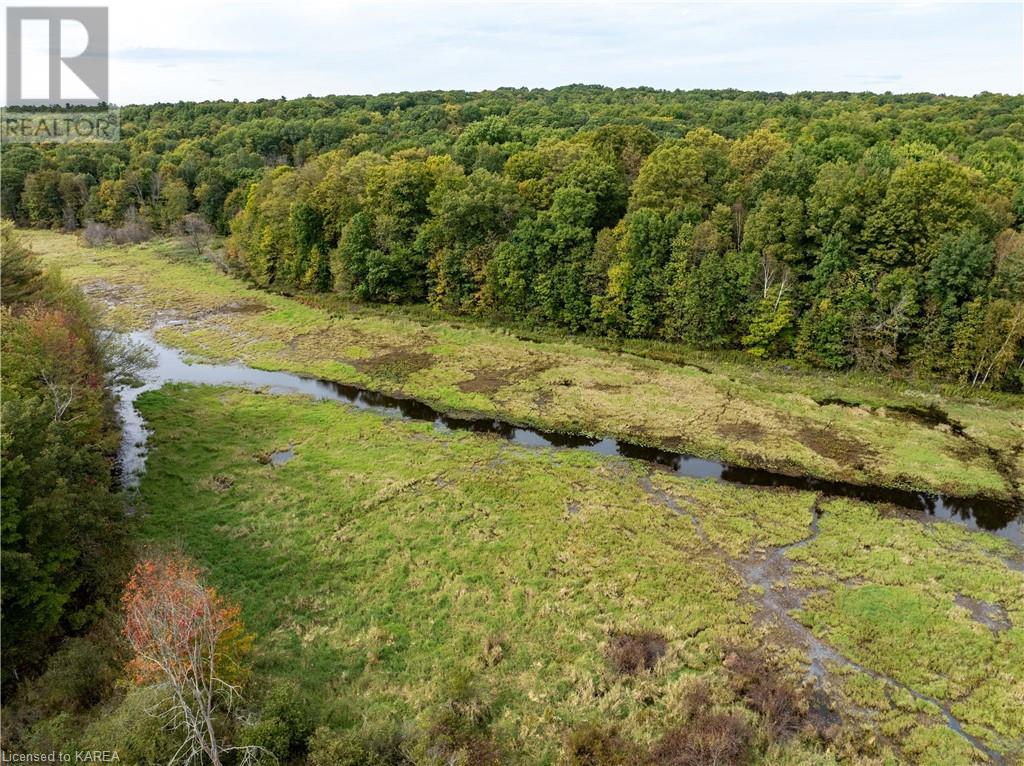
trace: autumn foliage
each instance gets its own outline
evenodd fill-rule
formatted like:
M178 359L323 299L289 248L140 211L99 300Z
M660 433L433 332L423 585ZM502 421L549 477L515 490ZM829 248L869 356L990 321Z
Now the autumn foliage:
M218 742L216 721L220 715L227 713L236 699L241 673L240 660L248 648L250 637L245 634L237 606L229 603L203 582L200 571L185 557L174 553L147 558L137 564L126 586L122 600L125 617L124 633L135 654L128 669L138 684L152 683L167 687L170 693L167 715L171 726L184 732L185 763L192 762L202 754L215 764L220 764L220 754L229 749Z
M135 568L127 584L122 601L126 618L124 632L136 654L131 663L132 676L141 684L166 676L185 680L190 676L203 675L212 660L218 667L224 664L234 667L233 677L237 675L237 660L247 647L249 641L239 617L239 608L226 602L214 589L202 583L199 570L185 558L177 555L166 555L141 561Z
M38 260L6 221L0 227L0 354L4 370L0 386L2 433L0 437L0 480L3 486L0 525L0 557L3 571L2 608L2 669L0 679L5 693L12 691L18 679L35 673L62 639L84 632L116 597L129 565L122 503L115 490L114 455L121 437L104 386L114 367L105 335L97 330L83 295L52 273L44 273Z

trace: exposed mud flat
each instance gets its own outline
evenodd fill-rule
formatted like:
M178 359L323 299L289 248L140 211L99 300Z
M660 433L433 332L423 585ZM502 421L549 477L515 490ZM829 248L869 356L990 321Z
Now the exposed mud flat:
M396 349L392 351L365 359L357 360L352 362L353 367L359 372L370 373L399 382L404 381L409 375L432 366L435 360L431 354L407 349Z
M716 424L716 432L724 438L756 442L763 438L766 433L764 427L757 423L749 421L744 421L740 422L727 422Z
M797 435L799 441L818 454L841 465L859 469L876 454L869 446L854 438L835 433L827 428L814 425L805 425L798 428Z
M124 427L121 456L124 484L130 488L136 486L145 461L146 429L133 404L141 392L156 389L169 382L266 388L275 393L296 393L341 402L390 417L430 422L440 430L460 430L490 434L524 446L575 449L641 460L684 477L711 479L744 486L786 487L892 505L975 529L992 531L1024 547L1020 516L1014 503L984 498L961 498L820 479L739 466L616 439L595 437L530 428L491 418L449 416L417 400L392 396L358 387L282 372L265 371L238 364L188 364L181 353L156 341L150 333L134 332L130 339L151 349L156 364L141 387L121 389L120 409Z
M990 603L966 596L959 593L955 598L955 603L968 611L973 619L991 630L998 632L1009 629L1011 625L1007 612L1002 606Z
M554 364L544 360L538 360L534 363L509 367L497 367L489 368L479 371L471 378L457 384L458 389L466 393L474 393L493 394L508 386L550 369Z

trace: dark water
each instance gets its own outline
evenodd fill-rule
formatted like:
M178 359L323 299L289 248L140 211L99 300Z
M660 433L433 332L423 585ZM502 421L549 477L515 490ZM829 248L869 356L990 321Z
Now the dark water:
M966 438L964 427L959 423L950 418L949 414L932 404L926 406L912 405L889 405L884 408L889 412L929 426L945 425L955 435ZM860 407L865 406L855 402L851 402L841 398L830 398L814 399L819 406L835 405L845 407Z
M264 371L237 364L186 364L181 353L155 341L149 333L135 332L129 337L150 349L156 362L142 387L121 389L120 410L125 427L121 455L124 485L135 488L146 461L146 428L133 403L139 394L171 382L263 388L273 393L299 393L316 399L338 401L385 416L432 423L437 430L462 431L491 434L524 446L576 449L645 461L681 476L711 479L738 485L764 487L786 487L898 506L972 529L988 530L1024 547L1024 535L1018 510L1010 503L981 498L961 498L781 474L765 470L742 467L610 438L598 439L585 436L520 427L498 419L450 417L417 400L390 396L353 386L282 372Z

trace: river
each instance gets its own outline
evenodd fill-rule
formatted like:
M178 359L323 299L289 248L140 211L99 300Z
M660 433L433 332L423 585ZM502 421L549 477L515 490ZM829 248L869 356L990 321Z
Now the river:
M820 492L828 496L843 497L898 506L920 516L947 521L972 529L990 531L1024 548L1024 535L1020 514L1011 503L984 498L965 498L796 476L739 466L611 438L602 439L530 428L490 418L463 418L446 415L419 401L391 396L354 386L283 372L265 371L238 364L188 363L181 352L158 342L150 332L132 332L129 338L150 350L155 364L145 372L142 386L119 388L119 410L124 429L120 457L123 486L136 489L145 467L147 428L134 403L139 395L173 382L266 389L273 393L305 395L317 400L332 400L388 417L428 422L441 431L468 431L491 434L520 445L537 448L574 449L640 460L680 476L714 480L742 486L785 487Z

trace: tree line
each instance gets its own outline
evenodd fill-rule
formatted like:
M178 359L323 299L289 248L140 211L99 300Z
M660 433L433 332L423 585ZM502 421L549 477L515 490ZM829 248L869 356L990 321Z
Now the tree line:
M302 729L289 712L300 705L290 687L264 692L258 725L248 725L256 710L239 710L239 688L251 679L245 660L251 638L244 630L237 606L218 595L191 561L176 551L139 550L129 528L125 493L121 491L117 458L121 434L113 406L112 388L135 377L148 362L145 352L100 328L85 296L54 272L44 271L36 255L24 245L9 222L2 223L0 343L3 358L0 472L2 476L2 640L3 748L15 752L118 751L130 763L235 763L278 762L268 744L284 759Z
M228 260L240 273L266 287L337 292L370 302L428 302L442 311L508 318L598 335L656 339L710 349L743 349L758 357L794 358L828 369L898 369L1011 391L1024 389L1024 98L984 94L971 98L828 93L777 94L730 91L664 91L573 86L551 90L504 89L482 93L444 92L126 107L120 144L8 148L3 157L4 214L28 225L78 227L90 222L170 229L191 213L228 236Z
M38 670L55 647L67 636L81 634L115 607L121 580L131 559L122 498L118 491L116 459L120 433L108 387L134 374L143 360L137 352L111 335L100 333L85 297L55 274L43 272L35 256L21 243L9 223L2 224L2 320L0 332L4 369L2 379L2 536L3 690L9 692L18 679Z

